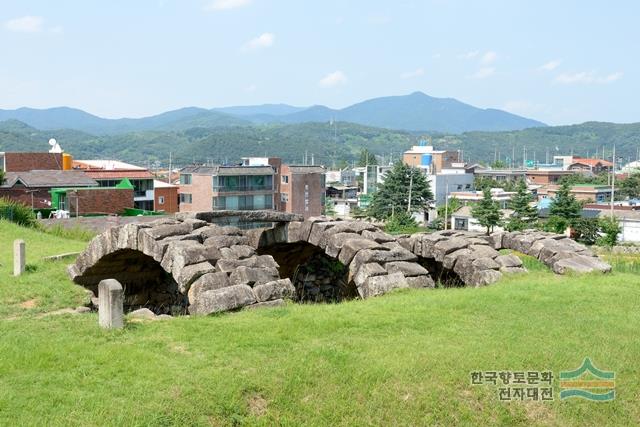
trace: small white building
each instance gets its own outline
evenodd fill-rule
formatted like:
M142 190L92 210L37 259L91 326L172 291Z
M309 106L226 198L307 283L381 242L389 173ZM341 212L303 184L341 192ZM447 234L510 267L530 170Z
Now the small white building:
M458 191L449 193L449 199L454 197L456 198L465 204L472 202L474 203L482 200L484 196L482 191ZM506 209L509 202L516 193L517 192L507 192L500 188L491 188L490 191L493 200L498 202L501 209Z
M618 241L624 243L640 243L640 211L632 210L614 210L614 216L617 218L621 231L618 237ZM610 210L602 210L598 213L600 218L606 218L610 216Z
M473 216L471 212L472 206L465 206L451 214L451 219L450 228L455 230L481 232L486 232L486 227L482 226L478 222ZM513 210L505 209L501 209L502 219L506 220L513 214ZM497 226L492 231L504 231L503 227Z

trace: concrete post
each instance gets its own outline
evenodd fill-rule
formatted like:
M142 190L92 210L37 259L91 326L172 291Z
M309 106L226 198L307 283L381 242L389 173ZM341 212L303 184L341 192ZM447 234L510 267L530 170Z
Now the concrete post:
M26 258L26 254L25 243L22 239L18 239L14 241L14 276L20 276L25 270Z
M105 279L100 282L98 287L99 311L99 324L101 327L110 329L121 328L124 326L123 317L123 308L124 292L121 284L116 279Z

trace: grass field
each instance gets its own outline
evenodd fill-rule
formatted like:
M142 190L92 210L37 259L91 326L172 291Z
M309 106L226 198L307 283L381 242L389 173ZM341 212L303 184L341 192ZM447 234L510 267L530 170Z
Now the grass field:
M358 300L334 305L297 305L197 318L185 318L130 324L123 330L107 331L97 328L97 314L43 316L44 312L81 305L84 293L65 277L65 262L43 263L40 257L80 249L87 243L38 233L0 222L0 425L303 425L497 425L636 425L640 423L640 276L633 272L568 277L556 276L532 260L526 261L531 273L506 278L494 285L477 289L406 290L363 301ZM576 369L587 355L601 369L616 372L616 400L606 403L575 400L543 402L499 402L495 387L470 385L471 370L550 370L554 372ZM11 242L19 236L27 241L29 272L19 279L11 276Z

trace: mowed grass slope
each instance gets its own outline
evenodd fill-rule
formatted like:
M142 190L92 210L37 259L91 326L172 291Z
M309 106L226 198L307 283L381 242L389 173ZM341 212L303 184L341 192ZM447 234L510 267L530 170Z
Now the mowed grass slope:
M477 289L404 290L376 298L333 305L289 305L283 308L238 312L209 317L176 318L171 320L128 324L124 330L106 331L97 328L97 314L42 316L42 312L80 304L84 293L65 278L65 262L44 265L37 257L81 248L85 243L53 238L0 222L0 264L0 425L226 425L230 424L285 425L484 425L488 424L589 425L627 425L640 423L640 339L640 277L631 273L574 277L555 276L542 268L528 274L506 278L496 285ZM601 369L616 371L616 400L607 404L579 400L547 402L499 402L494 387L470 385L470 371L484 370L573 370L588 356ZM10 276L10 244L18 236L26 238L29 261L36 269L18 280ZM36 307L20 307L24 301L37 299Z

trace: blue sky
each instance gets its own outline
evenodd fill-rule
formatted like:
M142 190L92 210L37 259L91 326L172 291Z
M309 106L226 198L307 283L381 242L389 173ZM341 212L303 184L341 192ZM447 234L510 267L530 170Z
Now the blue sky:
M433 96L452 97L482 108L500 108L552 124L570 124L592 120L622 122L640 121L640 61L638 54L640 3L635 1L422 0L370 1L203 0L15 1L0 0L0 108L73 106L104 117L139 117L187 106L209 107L280 102L303 106L317 104L340 107L377 96L405 94L418 90Z

